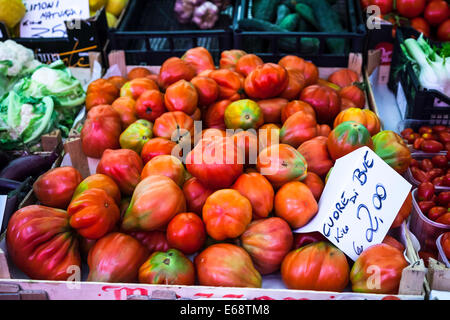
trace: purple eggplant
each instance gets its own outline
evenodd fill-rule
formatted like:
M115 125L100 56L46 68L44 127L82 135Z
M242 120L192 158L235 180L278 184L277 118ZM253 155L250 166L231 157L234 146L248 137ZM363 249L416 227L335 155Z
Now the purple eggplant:
M58 157L58 152L53 152L47 156L33 155L29 155L20 157L10 162L0 173L0 178L8 179L18 181L24 181L28 177L37 177L49 170Z

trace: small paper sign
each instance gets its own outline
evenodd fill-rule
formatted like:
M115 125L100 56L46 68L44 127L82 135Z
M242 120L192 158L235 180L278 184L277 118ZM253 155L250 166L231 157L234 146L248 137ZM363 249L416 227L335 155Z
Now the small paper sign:
M24 0L24 4L26 8L26 13L20 24L20 35L24 38L56 38L67 37L67 29L65 23L65 21L76 19L86 19L90 17L89 8L89 0L83 0L74 1L66 0L55 0L51 1L37 0Z
M363 147L337 160L326 185L319 202L319 211L313 219L305 226L293 231L299 233L318 231L347 255L355 261L362 252L368 247L382 242L412 187L410 183L401 176L368 147Z

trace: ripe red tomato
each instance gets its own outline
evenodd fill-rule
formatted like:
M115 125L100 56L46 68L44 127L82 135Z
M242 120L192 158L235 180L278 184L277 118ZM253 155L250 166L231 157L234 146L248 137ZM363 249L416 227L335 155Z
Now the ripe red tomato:
M423 160L419 162L419 168L424 171L427 172L434 168L433 162L429 159L423 159Z
M408 18L413 18L418 16L421 15L425 8L426 4L426 0L397 0L397 10L400 15L405 17Z
M445 232L447 233L444 233L441 239L441 245L443 249L445 256L446 254L447 259L450 259L450 232Z
M381 11L381 14L385 14L390 13L393 9L393 1L391 0L369 0L369 5L374 5L379 7Z
M435 167L446 169L448 165L448 160L446 156L444 155L437 155L432 157L431 161Z
M411 27L417 31L424 34L424 36L429 37L430 35L430 27L427 21L422 17L417 17L410 20Z
M429 210L428 215L427 215L429 219L435 221L441 216L446 213L447 213L447 209L444 207L439 206L435 206Z
M418 187L417 195L418 201L427 201L431 200L434 194L435 190L434 185L430 182L422 182Z
M450 191L443 191L445 192L441 192L438 196L438 203L444 206L448 206L448 205L450 202Z
M433 140L425 140L421 143L420 148L421 150L425 152L432 153L437 153L443 150L444 148L443 144L437 141Z
M433 201L421 201L418 203L420 210L421 210L423 214L428 215L428 212L435 206L435 202Z
M430 25L435 26L436 26L444 22L449 16L449 7L446 1L442 0L438 0L440 1L435 1L429 2L426 6L424 14L425 19L427 20Z
M449 18L438 27L437 36L439 40L439 41L446 42L450 41L450 18Z
M204 223L198 215L194 213L181 213L177 215L169 222L166 233L168 242L170 246L181 251L185 254L191 254L201 249L206 240L206 233Z

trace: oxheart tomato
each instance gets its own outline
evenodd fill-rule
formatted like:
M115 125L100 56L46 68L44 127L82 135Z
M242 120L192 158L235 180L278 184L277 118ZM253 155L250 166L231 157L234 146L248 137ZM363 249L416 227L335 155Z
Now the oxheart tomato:
M155 120L153 128L153 133L156 137L160 137L180 143L186 143L190 142L193 138L194 128L194 120L185 113L181 111L175 111L171 112L167 112L163 114Z
M154 121L164 113L167 111L164 102L164 95L158 90L145 90L139 97L136 102L135 106L136 114L140 119L144 119L150 121Z
M171 247L179 250L185 254L192 254L200 250L206 242L206 233L205 226L201 218L196 213L179 213L168 224L166 232L168 242Z
M88 113L83 127L81 131L82 150L86 156L94 158L101 158L103 153L107 149L119 149L120 147L119 138L122 131L122 125L120 116L110 105L100 105L92 108Z
M271 213L273 208L274 192L273 188L269 181L262 175L256 172L249 172L241 175L236 181L233 185L232 188L238 191L251 202L252 208L253 219L259 219L267 217Z
M300 70L292 68L286 68L286 69L288 73L288 79L289 77L288 85L285 90L281 93L280 97L289 100L293 100L298 98L300 93L307 84L306 85L306 80L304 75Z
M232 103L232 101L230 100L222 100L215 103L208 107L205 114L204 115L204 119L203 119L205 123L208 128L215 128L225 130L226 128L224 117L225 111L228 105Z
M200 140L193 150L189 152L186 158L186 168L191 175L199 179L202 184L207 188L215 190L230 187L243 172L243 162L239 161L241 152L234 143L233 139L229 138L222 138L220 139Z
M272 99L268 99L262 100L257 101L258 104L262 111L264 118L264 122L267 123L272 123L276 124L281 122L281 114L282 110L286 107L289 102L287 99L281 98L276 98Z
M299 228L307 224L318 212L318 205L311 190L303 183L298 181L295 181L284 184L276 193L274 203L275 215L287 221L292 228Z
M241 74L245 77L247 77L256 67L264 64L263 60L261 58L254 54L247 54L243 56L237 61L235 71Z
M424 12L427 1L425 0L397 0L396 3L396 7L397 11L400 15L405 17L408 18L412 18L416 17L420 15Z
M219 63L220 69L228 69L232 71L236 71L236 64L239 59L243 56L247 54L245 51L241 50L234 49L232 50L226 50L221 52L221 55Z
M288 182L296 180L300 180L306 177L307 169L307 164L305 159L296 149L289 145L285 144L273 144L260 152L257 159L257 171L267 178L275 188L277 188Z
M115 99L119 97L120 92L118 88L111 82L105 79L101 78L90 83L87 89L86 94L86 101L85 105L88 112L94 107L98 105L105 105L103 104L109 105L114 102Z
M71 275L69 267L74 266L80 267L81 262L76 234L69 226L69 217L66 211L38 205L32 205L23 208L15 212L9 221L6 233L6 241L8 250L8 254L16 266L28 276L32 279L41 280L67 280Z
M122 130L124 130L131 124L138 120L137 116L136 107L136 102L133 98L129 97L119 97L113 102L111 106L119 115L121 120L122 126ZM156 89L155 92L159 92Z
M93 174L88 177L82 181L76 188L73 194L72 200L76 198L80 194L85 191L89 189L96 188L104 190L110 197L114 199L117 205L120 205L121 201L121 194L119 188L113 179L106 175L102 174Z
M303 155L308 165L308 172L312 172L324 178L334 164L334 162L331 157L328 151L327 144L327 137L322 136L318 136L302 143L297 150L301 154Z
M359 81L359 77L357 73L352 70L348 69L341 69L334 72L328 77L328 81L342 88L344 88L348 86L352 86L354 83Z
M132 80L138 78L142 78L152 74L150 70L144 67L135 67L129 71L127 75L128 80Z
M33 190L36 197L42 205L56 208L65 209L67 208L77 187L82 180L82 176L78 170L72 167L66 166L52 169L40 176L33 184Z
M131 195L134 189L140 180L140 177L143 167L142 161L139 155L135 152L129 149L125 149L111 150L109 149L104 152L96 169L96 173L104 174L112 178L117 184L124 195Z
M146 78L138 78L128 82L123 85L120 91L120 96L127 96L132 98L136 101L145 91L150 90L159 90L158 84L154 81L150 79Z
M192 78L191 82L195 87L197 91L198 95L198 106L208 106L214 103L218 99L219 95L219 87L216 82L212 79L208 77L200 76Z
M245 79L244 89L246 94L253 99L267 99L274 98L281 94L287 87L289 83L288 71L283 67L277 64L271 63L265 63L265 64L257 66Z
M351 100L357 107L361 109L364 108L366 100L364 91L359 88L359 87L355 85L351 85L343 88L339 91L339 94L341 98L343 98Z
M119 142L122 149L129 149L134 151L139 155L143 147L148 140L152 138L153 134L152 130L153 128L153 124L147 120L143 119L140 119L128 126L122 133L119 138Z
M103 189L92 188L84 191L80 194L72 201L67 209L67 212L70 217L70 225L83 237L94 240L102 237L113 230L120 218L120 211L118 206L115 202Z
M125 231L150 231L157 230L166 226L173 217L177 214L186 211L186 203L183 192L173 180L165 176L155 175L144 179L136 186L129 206L122 221L122 229Z
M383 244L374 245L364 250L354 263L350 273L350 278L353 291L366 293L389 294L397 294L399 287L403 269L407 267L408 263L400 250L387 244L381 243ZM377 266L379 274L378 286L371 285L372 283L368 278L373 276L373 266Z
M243 99L232 102L225 110L224 117L225 124L228 129L245 129L243 130L252 129L256 129L260 127L264 122L264 116L262 110L256 102L252 100L248 99Z
M369 132L366 127L359 123L354 121L347 121L336 126L330 134L327 140L327 144L328 150L332 159L336 160L344 156L361 147L366 146L372 149L373 147L373 143Z
M170 249L166 252L153 252L150 256L139 269L139 283L168 285L194 285L195 281L195 271L193 263L181 252L175 249Z
M197 214L197 215L201 215L202 213L203 206L207 199L213 192L213 190L206 188L197 178L193 177L184 183L183 188L183 192L185 196L187 205L187 209L189 212L193 212Z
M375 153L379 156L388 164L395 170L400 174L404 174L408 168L410 164L412 158L411 153L408 147L404 142L402 138L396 133L392 131L388 130L384 130L372 137L373 145L373 149Z
M208 247L195 257L194 262L197 273L197 277L200 285L207 286L234 287L247 287L260 288L262 284L262 278L260 273L255 269L250 256L244 249L236 245L227 243L218 243Z
M182 79L168 86L165 92L164 99L165 104L166 108L170 111L181 111L191 116L195 111L198 105L198 95L197 90L192 83Z
M88 281L101 282L121 282L128 283L137 282L138 278L138 273L140 266L144 263L148 256L148 250L139 241L127 234L117 232L113 232L98 240L89 252L88 259L89 272Z
M303 101L297 100L293 100L282 106L281 113L281 123L285 124L284 123L290 116L299 111L303 111L309 113L315 117L316 114L313 107L309 104Z
M269 218L258 220L251 223L246 230L240 237L242 247L249 253L254 263L255 267L262 275L272 273L278 270L286 254L291 250L293 242L293 235L289 225L283 219L276 217Z
M185 53L181 58L183 60L189 63L195 70L197 74L198 74L206 70L214 70L215 68L214 61L210 53L206 48L202 47L196 47L188 50Z
M319 85L311 85L302 90L300 97L300 101L301 100L309 104L314 108L316 115L318 123L323 124L332 124L335 118L340 111L341 104L341 100L337 92L331 88Z
M405 246L400 242L393 237L388 235L387 234L383 240L383 243L386 244L387 244L397 249L402 252L404 252L405 248Z
M280 131L280 139L281 143L288 144L294 147L294 148L298 148L301 144L317 136L317 124L315 116L307 112L299 111L289 117L284 123Z
M313 172L308 172L307 176L306 177L302 182L310 189L313 194L313 195L317 202L319 202L320 198L325 186L323 181L318 175Z
M373 111L366 109L354 108L350 108L340 112L337 116L334 122L334 127L346 121L355 121L365 126L368 130L371 136L377 134L380 130L381 126L381 122L377 115Z
M196 76L196 69L189 63L177 57L172 57L164 61L164 62L161 66L160 71L158 77L158 81L162 88L165 89L170 85L182 79L189 81Z
M226 69L213 70L215 71L210 72L209 77L213 79L217 83L219 87L219 100L229 100L233 101L238 100L242 98L243 90L244 85L243 76L236 72Z
M263 150L269 146L280 143L279 134L280 136L280 129L281 129L278 125L271 123L267 123L265 124L259 128L258 133L258 137L257 137L259 148L258 150Z
M223 189L215 192L208 197L203 207L202 213L202 217L206 227L206 230L209 236L216 240L224 240L228 238L235 238L240 236L246 229L252 218L252 206L249 200L238 192L237 190L229 189Z
M160 175L168 177L171 179L181 187L184 183L185 179L185 171L183 163L176 157L171 155L158 155L147 162L143 169L141 173L141 180L142 180L149 176L154 175Z
M149 254L150 254L156 251L160 251L165 252L171 248L167 240L166 233L165 231L156 230L152 231L134 231L127 233L137 240L148 249Z
M149 140L145 143L141 151L141 157L144 165L153 158L159 155L171 155L173 149L177 146L176 142L160 137L156 137Z
M241 130L236 130L236 134L233 134L232 138L236 146L240 152L240 155L242 158L238 160L246 167L256 163L258 148L258 137L256 133L252 130L245 131Z
M331 291L342 292L347 285L349 280L349 267L346 256L338 249L332 245L326 242L317 242L302 247L287 254L282 263L281 268L281 274L283 282L289 289L327 291Z
M311 232L307 233L296 233L294 234L294 238L293 249L297 249L307 245L313 243L324 241L328 241L327 240L320 232Z

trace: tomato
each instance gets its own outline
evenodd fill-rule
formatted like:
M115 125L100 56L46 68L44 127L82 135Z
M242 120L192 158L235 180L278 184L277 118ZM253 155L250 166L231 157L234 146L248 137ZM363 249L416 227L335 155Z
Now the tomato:
M397 249L402 252L404 252L405 248L404 245L394 238L392 236L386 235L382 243L387 244Z
M187 205L187 210L196 214L201 215L202 213L203 206L207 199L213 192L213 190L206 188L197 178L193 177L184 183L183 188L183 192L185 196Z
M119 97L113 102L111 106L119 115L121 120L122 126L122 130L124 130L133 123L138 120L137 116L136 107L136 101L130 97Z
M270 146L274 144L279 144L280 142L279 136L280 128L278 125L271 123L267 123L259 128L258 132L258 136L259 150L261 151Z
M153 133L156 137L160 137L174 141L178 143L185 143L189 142L193 139L194 127L194 122L192 118L184 112L180 111L175 111L171 112L167 112L163 114L155 120L153 128Z
M326 242L328 240L319 232L311 232L307 233L295 233L294 236L294 240L293 249L297 249L307 245L313 243L324 241Z
M68 268L73 266L80 267L81 263L80 254L78 250L78 240L74 231L70 229L69 222L69 217L65 211L44 206L36 205L31 205L23 208L15 212L11 217L8 224L6 235L6 243L8 250L8 255L14 264L31 279L44 280L59 280L66 281L72 274Z
M369 132L371 136L377 134L380 130L381 125L381 121L375 113L370 110L366 109L354 108L350 108L340 112L337 116L334 121L334 127L346 121L355 121L365 126Z
M330 134L327 140L327 144L328 150L332 159L336 160L344 156L361 147L366 146L372 149L373 147L373 143L369 131L363 125L358 123L354 121L347 121L338 125Z
M245 51L239 50L233 49L235 50L226 50L221 52L221 55L219 63L220 69L228 69L232 71L236 71L236 64L239 59L243 56L247 54Z
M349 280L349 267L346 256L338 249L332 245L326 242L313 243L292 251L286 255L281 266L281 273L282 279L287 288L291 289L302 290L331 291L342 292L347 285Z
M171 155L158 155L146 163L141 173L141 180L142 180L149 176L156 175L160 175L168 177L174 181L177 185L181 187L184 183L185 177L185 171L183 163L176 157Z
M239 163L243 163L245 167L255 164L257 159L258 153L258 137L254 130L250 130L244 131L240 130L236 130L236 133L232 137L233 140L239 152L240 158L238 159ZM275 140L276 136L273 137Z
M444 224L450 226L450 212L448 212L444 214L439 217L436 221L438 223Z
M423 159L423 160L419 162L419 168L424 171L427 172L434 168L432 161L429 159Z
M407 18L412 18L416 17L420 15L424 12L426 4L426 0L397 0L396 5L397 12L402 16L406 17Z
M134 151L139 154L140 154L143 147L148 140L152 138L153 134L152 131L153 127L152 123L144 119L140 119L130 125L124 130L120 136L119 141L122 149L129 149Z
M201 139L204 140L212 139L213 140L217 138L224 138L228 135L227 134L224 130L213 128L207 128L209 129L204 129L201 134ZM246 131L241 131L244 132Z
M414 132L412 128L407 128L403 130L402 130L400 134L401 134L402 137L406 139L409 135L413 134Z
M450 13L449 10L449 6L447 2L443 0L439 0L441 1L433 1L427 4L425 9L424 16L430 25L435 26L439 25L449 18Z
M159 90L159 86L156 83L156 82L147 78L138 78L128 82L123 85L120 91L120 96L127 96L132 98L136 101L142 93L148 90Z
M439 41L446 42L450 41L450 19L448 19L443 22L443 23L439 25L437 32L437 36L439 40Z
M359 108L364 108L366 100L364 91L361 90L358 86L354 85L350 85L350 86L343 87L339 92L339 96L342 98L348 99L354 103Z
M88 281L101 282L120 282L129 283L136 282L138 278L138 273L140 266L144 263L148 256L148 251L139 241L128 235L121 233L115 232L107 235L96 242L89 252L88 259L89 272Z
M420 17L416 17L412 19L411 18L410 23L412 28L419 32L424 34L424 36L429 37L430 37L430 27L428 23L424 18Z
M194 285L195 281L195 271L193 263L179 251L175 249L171 249L166 252L156 252L152 253L145 263L139 268L139 275L138 273L139 283L169 285Z
M214 103L218 99L219 95L219 87L216 82L212 79L208 77L196 76L191 81L197 91L198 95L198 105L203 106L208 106Z
M431 181L438 177L443 176L444 174L444 170L440 168L434 168L427 172L428 178Z
M136 114L140 119L144 119L150 121L154 121L164 113L167 111L164 102L164 95L158 90L147 90L142 93L137 100L135 106Z
M402 274L403 269L407 267L408 263L403 255L403 252L389 245L381 243L383 244L374 245L364 250L354 263L350 273L350 280L352 284L352 289L356 292L386 294L397 294ZM373 276L373 266L377 266L380 277L379 278L378 286L374 286L369 277Z
M261 126L264 122L264 116L262 110L256 102L252 100L248 99L233 101L225 110L224 119L227 129L242 129L246 130L251 128L256 129Z
M393 9L393 0L368 0L368 4L377 6L380 8L381 14L385 14L390 13Z
M432 258L436 260L438 259L437 255L433 252L433 253L431 252L420 250L418 253L420 259L423 259L425 267L428 268L429 264L429 259Z
M339 86L324 79L319 79L317 84L324 86L329 87L337 92L338 92L342 89Z
M444 148L443 144L437 141L433 140L425 140L421 143L420 148L421 150L428 153L437 153L443 150Z
M187 169L192 176L197 177L205 187L216 190L230 187L243 172L243 162L239 161L241 152L234 143L233 139L229 138L221 138L223 139L206 140L202 140L197 144L193 150L188 153L185 163Z
M100 105L109 105L113 103L115 99L119 96L120 92L118 88L111 82L105 79L101 78L90 83L87 89L86 94L86 111L90 111L91 108Z
M233 185L232 188L236 190L249 200L252 206L253 219L259 219L263 218L268 217L271 212L273 208L274 192L273 188L269 181L263 176L256 172L248 172L250 173L245 173L240 176Z
M114 85L120 90L120 89L128 80L127 78L120 76L111 76L113 77L109 77L107 80Z
M372 137L373 145L373 149L378 156L380 157L389 165L400 174L404 174L408 168L410 164L412 158L411 153L408 147L400 136L396 133L389 130L385 130L378 133Z
M429 180L429 178L427 174L423 171L417 167L411 167L410 169L412 174L414 178L420 182L430 181Z
M304 75L300 70L292 68L287 67L286 69L288 74L288 84L286 88L280 95L281 98L284 98L288 100L293 100L298 98L300 94L300 93L306 85L306 80Z
M448 132L439 132L438 135L438 139L441 143L446 144L450 142L450 133Z
M282 110L286 107L289 102L287 99L283 98L276 98L272 99L260 100L257 102L259 106L262 110L264 121L266 123L272 123L276 124L281 122L281 114Z
M294 147L294 148L298 148L301 144L317 136L317 123L315 117L309 113L301 111L299 111L289 117L284 123L280 131L280 139L281 143L288 144Z
M236 245L227 243L218 243L208 247L195 257L194 262L197 273L198 281L200 285L205 286L236 287L247 287L260 288L262 284L262 279L261 275L255 268L249 254L242 248Z
M277 188L286 183L292 181L302 179L306 177L307 167L306 160L296 149L289 145L285 144L277 144L275 145L271 145L260 152L257 159L257 170L269 180L275 188Z
M300 97L300 101L301 100L309 104L314 108L316 115L318 123L323 124L332 124L335 118L338 114L340 112L341 100L337 92L331 88L318 85L311 85L302 90Z
M185 61L192 66L195 70L197 75L198 74L206 70L214 70L215 66L214 61L210 53L206 48L202 47L196 47L190 49L185 52L181 59Z
M183 253L188 255L196 252L202 248L206 240L206 233L205 226L201 218L194 213L180 213L173 218L168 224L166 233L168 242L171 247L179 250Z
M256 269L263 275L273 273L279 269L284 258L291 249L293 242L293 235L289 225L283 219L276 217L269 218L258 220L251 223L246 230L240 237L242 247L250 254Z
M149 254L150 254L156 251L160 251L165 252L171 248L167 240L165 231L154 230L156 231L134 231L129 233L132 237L136 239L143 245L148 249Z
M271 63L267 63L257 66L245 79L244 88L247 95L253 99L265 99L274 98L280 95L287 87L289 83L288 71L283 67L277 64Z
M439 192L438 199L438 203L445 206L448 206L450 202L450 191L444 191L440 193Z
M226 128L225 122L224 119L224 114L227 107L233 101L229 100L221 100L208 107L204 117L204 121L207 127L210 128L215 128L225 130Z
M318 205L311 190L304 183L297 181L293 181L282 186L276 193L274 206L276 215L287 221L292 228L299 228L307 224L318 212Z
M281 110L281 123L284 123L290 116L299 111L304 111L311 114L311 115L315 116L316 114L313 107L309 104L303 101L298 100L294 100L289 102L288 101L287 105L283 105L282 109Z
M145 76L151 75L151 74L150 70L144 67L135 67L129 71L127 75L127 78L130 80L134 80L132 79L147 77Z
M218 84L219 88L219 100L229 100L233 101L238 100L243 98L243 79L242 75L227 69L218 69L220 70L215 70L210 73L209 76L211 78Z
M432 207L433 208L435 206L435 202L433 201L420 201L419 200L418 205L420 209L424 215L428 215L428 213Z
M402 206L396 216L391 226L391 228L396 228L400 226L408 217L411 213L413 205L412 202L412 194L410 191Z
M317 202L319 202L322 193L325 186L324 183L320 177L316 174L312 172L308 172L307 176L306 177L302 182L308 186Z
M414 133L410 134L410 135L406 137L407 142L410 144L415 144L415 140L419 138L421 136L417 133ZM422 137L421 139L423 139Z
M117 184L124 195L131 195L134 189L140 180L140 175L143 168L142 160L138 154L132 150L126 149L113 150L107 149L103 154L97 167L96 173L104 174L112 178Z
M299 70L300 72L304 72L305 68L306 61L302 58L294 55L287 55L285 56L279 60L278 64L283 67L286 68L291 68Z
M164 138L156 137L158 138L153 138L147 141L144 145L141 152L141 157L144 165L153 158L159 155L171 155L173 148L175 148L177 144L173 141Z
M206 230L209 236L216 240L224 240L228 238L235 238L240 236L246 229L252 218L252 206L249 200L237 191L232 189L222 189L211 194L207 199L203 207L202 213L202 217L206 227Z
M447 258L448 259L450 260L450 232L445 232L442 237L441 240L441 245L445 255Z
M303 155L308 165L308 173L311 172L315 173L321 177L325 177L328 172L334 164L334 161L332 160L327 147L327 138L322 136L318 136L301 144L297 150Z
M432 207L428 212L427 216L430 220L435 221L441 216L448 212L446 207L438 206L434 206L436 207Z
M106 175L102 174L93 174L88 177L79 183L75 190L73 194L73 200L80 194L86 190L94 188L101 189L105 191L110 197L114 199L117 205L120 205L121 201L121 195L120 190L116 183L115 183L113 179Z
M164 61L164 62L161 66L160 71L158 77L158 81L164 90L170 85L182 79L189 81L196 76L196 71L194 67L189 63L177 57L173 57Z
M112 198L103 189L93 188L84 191L75 198L71 202L67 209L67 212L70 218L70 225L82 236L88 239L99 239L114 229L120 218L120 211L118 206Z
M263 60L261 58L254 54L247 54L243 56L237 61L235 71L241 74L245 77L247 77L256 67L264 64Z
M40 176L33 184L33 191L36 197L42 205L62 209L66 209L70 202L75 191L75 190L83 178L78 170L72 167L64 166L52 169Z
M349 69L341 69L334 72L328 77L328 81L337 85L342 88L344 88L348 86L352 86L354 83L359 81L359 75L355 72Z

